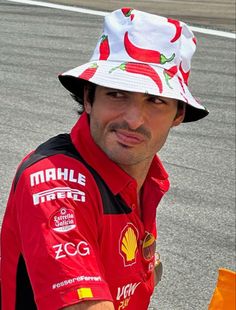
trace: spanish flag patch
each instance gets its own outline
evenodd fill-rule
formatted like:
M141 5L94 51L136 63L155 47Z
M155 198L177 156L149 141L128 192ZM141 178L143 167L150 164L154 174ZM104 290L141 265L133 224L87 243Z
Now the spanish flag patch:
M91 288L79 288L77 291L79 299L90 298L94 297L93 296L93 294Z

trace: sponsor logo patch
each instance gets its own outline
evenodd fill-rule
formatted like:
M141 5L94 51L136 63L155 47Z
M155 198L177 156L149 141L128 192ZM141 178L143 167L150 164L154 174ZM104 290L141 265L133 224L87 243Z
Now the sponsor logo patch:
M76 226L75 215L73 210L71 209L65 208L61 208L60 210L56 212L50 217L49 221L49 225L54 231L59 232L63 232L61 233L67 232L75 228Z
M40 192L33 194L33 203L34 205L38 205L45 202L52 201L58 199L72 199L75 201L81 202L85 202L85 193L79 190L70 188L71 187L58 187Z
M85 186L86 184L86 178L83 174L76 172L72 169L64 168L49 168L51 169L41 170L30 175L30 183L31 187L32 187L39 184L51 181L60 180L68 181L74 183L81 184L79 185Z
M121 302L120 303L118 309L119 310L127 308L129 304L131 298L134 294L136 289L139 285L142 282L138 282L136 283L130 283L125 285L121 287L118 287L117 292L116 300Z
M120 300L125 299L128 297L130 297L134 294L136 289L139 285L142 282L138 282L136 283L131 283L127 284L122 287L118 287L117 292L116 300Z
M83 256L91 255L90 254L90 249L88 243L84 241L77 242L79 243L68 242L64 244L58 244L53 246L54 251L55 255L55 259L57 259L57 260L65 257L78 255Z
M138 248L137 242L138 238L138 232L136 228L132 223L128 223L121 232L119 245L120 253L120 254L123 258L124 264L124 266L130 266L136 263L136 256Z
M100 276L86 276L82 275L73 278L67 279L57 283L52 284L52 288L53 290L62 287L77 283L84 282L101 282L102 280Z
M79 299L89 298L93 298L93 294L91 288L79 288L77 291Z

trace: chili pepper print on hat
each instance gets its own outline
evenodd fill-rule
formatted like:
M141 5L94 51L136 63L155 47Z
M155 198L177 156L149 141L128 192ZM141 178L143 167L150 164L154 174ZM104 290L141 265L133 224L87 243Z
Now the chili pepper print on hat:
M196 39L188 26L184 23L176 20L147 13L129 8L123 8L106 15L104 23L103 32L98 41L92 57L89 62L59 75L59 78L64 87L80 98L83 98L83 81L89 81L98 85L127 91L138 92L177 99L187 103L186 108L186 114L184 122L196 121L206 116L208 112L192 95L188 89L188 85L191 66L191 60L196 48Z

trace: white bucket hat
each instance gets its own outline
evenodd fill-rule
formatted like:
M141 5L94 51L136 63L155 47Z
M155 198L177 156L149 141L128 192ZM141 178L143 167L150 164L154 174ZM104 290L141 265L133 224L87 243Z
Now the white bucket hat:
M188 88L188 81L191 65L191 59L196 49L196 39L193 33L185 23L175 20L151 14L129 8L123 8L106 15L104 23L103 33L99 39L92 57L89 62L59 75L59 79L65 88L78 97L83 99L83 93L84 81L89 81L98 85L127 91L144 93L177 99L187 103L186 108L186 114L184 122L189 122L198 120L206 116L208 112L191 94Z

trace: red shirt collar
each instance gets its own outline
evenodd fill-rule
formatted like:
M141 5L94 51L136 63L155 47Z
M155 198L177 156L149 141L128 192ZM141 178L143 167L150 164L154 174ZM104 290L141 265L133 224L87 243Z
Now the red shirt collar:
M72 129L71 134L71 138L74 145L81 155L91 167L95 169L112 191L115 195L123 191L128 185L132 184L136 186L136 181L111 160L107 156L94 141L90 133L89 123L88 118L86 113L83 113L75 125ZM168 175L163 166L158 156L155 156L153 160L146 179L144 185L144 190L146 185L151 186L153 190L155 188L164 193L169 189ZM111 170L113 176L111 179Z

